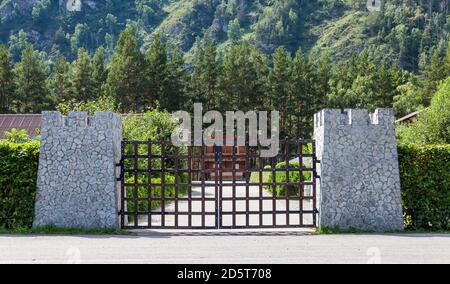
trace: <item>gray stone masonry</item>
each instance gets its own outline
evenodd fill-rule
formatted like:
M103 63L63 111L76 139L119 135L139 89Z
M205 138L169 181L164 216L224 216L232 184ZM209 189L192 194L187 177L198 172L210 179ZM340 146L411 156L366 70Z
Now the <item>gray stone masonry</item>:
M120 151L122 136L122 123L119 115L108 112L98 113L93 117L88 117L87 112L71 113L66 118L57 112L42 112L42 136L37 185L38 189L36 201L34 227L51 225L64 228L78 228L115 229L119 228L118 209L118 200L119 188L116 179L118 174L115 166L120 160Z
M403 229L402 211L398 159L393 111L389 109L378 109L374 114L369 114L367 110L355 109L343 111L327 109L315 115L315 137L317 145L317 155L321 163L319 167L319 173L321 177L319 189L320 215L320 226L347 229L351 227L364 230L386 231Z

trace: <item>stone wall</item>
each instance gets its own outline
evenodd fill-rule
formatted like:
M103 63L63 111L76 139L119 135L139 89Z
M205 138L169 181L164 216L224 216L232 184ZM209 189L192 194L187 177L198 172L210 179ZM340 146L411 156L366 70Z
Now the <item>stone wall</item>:
M59 227L82 228L119 228L118 209L118 200L119 188L116 179L118 175L115 165L120 161L120 151L122 136L122 125L120 116L112 113L98 113L93 117L88 117L87 113L70 113L67 118L56 112L42 112L42 136L38 178L38 191L36 201L34 227L53 225Z
M321 177L319 190L320 214L320 226L331 227L367 229L381 231L403 229L403 224L398 159L393 111L389 109L379 109L373 114L369 114L367 110L348 110L344 111L327 109L315 115L315 134L318 158L321 162L319 172Z

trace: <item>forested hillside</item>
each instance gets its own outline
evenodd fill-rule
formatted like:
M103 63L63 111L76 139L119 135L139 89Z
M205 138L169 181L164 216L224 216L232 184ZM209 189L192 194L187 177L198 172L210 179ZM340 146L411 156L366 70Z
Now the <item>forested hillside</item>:
M9 41L13 46L14 58L18 58L23 41L27 39L39 49L54 57L61 53L69 59L75 58L80 47L84 48L92 54L101 44L111 53L120 32L127 26L131 26L137 34L139 45L147 48L156 32L161 34L167 44L191 55L196 49L196 44L207 36L224 47L237 40L245 39L261 48L265 53L269 54L282 44L292 53L296 52L300 47L315 54L328 50L336 57L347 57L353 52L368 49L378 56L388 58L393 62L398 62L403 69L417 70L420 64L424 64L432 49L446 47L444 42L450 29L448 0L384 0L380 12L375 11L369 12L367 8L367 0L318 0L312 1L286 0L126 0L0 0L0 40L6 45Z
M310 119L313 113L323 107L394 107L398 117L428 106L441 81L450 76L450 56L449 39L450 25L449 0L315 0L129 0L0 0L0 51L0 113L29 113L58 107L71 108L95 104L125 112L137 111L156 106L170 110L182 108L189 109L193 102L204 101L209 109L279 109L282 113L282 123L285 134L308 136L311 131ZM305 123L297 130L298 118Z

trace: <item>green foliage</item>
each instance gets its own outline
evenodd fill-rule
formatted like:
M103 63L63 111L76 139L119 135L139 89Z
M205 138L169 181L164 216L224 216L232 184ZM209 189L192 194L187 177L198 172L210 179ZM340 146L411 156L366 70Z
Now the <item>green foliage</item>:
M345 234L361 234L374 233L374 231L370 230L362 230L352 227L347 228L349 229L343 229L338 226L334 227L320 227L316 229L316 234L321 235L326 235Z
M242 36L243 31L242 30L238 19L231 20L228 26L228 36L229 40L235 43L239 42Z
M166 94L166 98L161 102L166 102L167 104L165 108L170 111L177 111L181 109L185 106L187 99L185 95L187 87L188 77L188 71L186 70L184 61L181 53L177 48L172 54L168 63L168 84Z
M126 28L121 34L109 67L109 72L105 88L105 92L110 96L115 98L116 105L120 105L123 113L132 110L139 110L143 105L145 106L144 100L142 97L145 87L144 75L145 69L145 59L137 45L137 40L134 31L130 28Z
M256 109L258 105L261 106L266 92L266 81L268 73L268 59L256 47L252 46L247 42L240 44L232 45L225 55L219 84L221 91L221 95L217 106L219 110L225 110L236 109L244 111Z
M299 196L299 186L293 184L300 182L312 182L312 172L305 171L300 175L300 162L290 162L288 170L286 167L286 162L280 162L275 167L275 182L273 179L274 171L269 171L272 167L267 165L262 173L263 175L262 183L267 184L271 184L276 182L275 193L276 196L286 196L286 190L289 196ZM260 179L260 172L252 172L250 179L251 183L259 183ZM265 187L269 192L274 193L274 187L267 185ZM302 168L308 168L304 164ZM285 183L294 183L288 185ZM287 175L286 170L288 173Z
M198 58L194 64L194 69L191 75L189 91L189 99L194 102L203 103L205 110L214 110L217 104L218 84L221 73L221 64L217 58L217 47L212 40L208 39L204 45L205 46L200 46L198 53Z
M411 81L403 85L398 86L397 91L400 93L394 97L394 101L393 106L395 113L397 117L403 117L416 111L420 108L422 108L425 103L421 89L418 85Z
M450 145L434 146L425 146L403 145L399 147L399 160L402 191L403 207L405 218L405 223L408 229L448 230L450 226L450 173L448 170L450 163Z
M95 10L83 4L81 12L62 13L60 17L43 17L49 19L46 27L41 27L41 22L35 19L33 33L20 23L8 18L0 31L11 36L9 44L12 61L16 63L23 52L22 61L16 64L12 75L8 70L13 63L8 61L9 54L4 50L0 66L4 79L0 79L0 106L2 112L26 113L52 109L59 103L64 112L75 109L114 110L124 113L145 111L158 105L165 110L191 109L193 103L202 102L207 110L277 110L281 112L282 136L310 138L312 134L312 115L323 108L362 108L395 107L398 117L428 106L441 80L450 76L450 51L448 40L448 11L442 8L443 0L438 0L430 7L417 1L386 1L381 12L367 12L364 1L357 2L334 0L304 1L228 1L186 0L180 1L152 0L118 1L97 2ZM44 15L51 15L59 8L56 2L42 10ZM109 101L107 107L95 108L103 100ZM38 53L30 47L30 42L42 51ZM46 6L46 1L42 0L36 9ZM118 35L125 22L127 27ZM112 98L115 107L109 106ZM9 82L14 82L12 91Z
M141 114L131 114L127 116L123 123L123 134L124 138L128 140L149 141L160 141L170 139L172 132L176 126L174 122L170 113L166 111L162 111L158 109L154 109Z
M156 35L151 44L146 56L147 66L148 70L146 76L148 88L148 93L145 100L147 106L154 106L157 101L164 108L168 108L171 103L170 98L168 95L169 84L171 84L169 76L169 68L167 50L166 45L161 40L161 36Z
M11 57L9 52L7 48L0 44L0 113L10 113L11 104L13 100L14 92L14 87L13 82Z
M410 125L402 126L398 127L398 132L401 142L405 143L422 144L450 144L450 77L443 81L438 91L433 97L430 107L426 109L418 115L418 119Z
M296 169L300 169L300 164L297 162L290 162L288 168L285 161L276 165L276 170L288 170L288 173L281 171L276 171L276 183L281 185L277 185L274 190L273 186L269 186L268 189L271 192L275 191L277 196L284 196L287 194L290 196L299 196L299 189L298 185L283 185L283 183L290 183L307 182L312 181L312 172L303 172L301 176L298 170L297 172ZM273 175L269 175L269 179L268 182L271 183L273 182ZM304 164L301 168L308 168Z
M128 187L126 193L129 198L136 196L140 199L145 199L136 201L127 201L127 210L130 212L147 212L161 207L162 203L160 200L153 200L150 204L149 197L161 199L163 195L166 198L183 197L187 190L187 175L183 174L176 178L175 176L165 174L164 181L165 186L163 188L163 180L159 177L151 178L149 182L148 177L142 177L138 178L138 184L145 185L137 188L137 195L134 187ZM133 177L127 179L127 183L134 184L135 181ZM165 204L170 203L166 200ZM152 184L150 187L147 185ZM178 181L178 187L176 184Z
M273 67L270 71L269 80L270 91L269 89L269 98L270 102L269 104L272 108L280 111L281 127L283 130L288 128L287 116L292 113L296 105L292 100L296 97L291 96L290 82L292 69L292 58L288 51L285 48L281 47L276 49L273 55ZM281 136L287 136L287 133L282 133Z
M38 165L39 147L39 142L22 143L18 144L0 140L0 228L6 229L29 228L32 226L36 187Z
M124 139L132 141L155 141L153 142L167 141L170 139L172 132L176 126L170 113L166 111L162 111L155 109L156 110L151 110L141 114L129 114L123 122L123 135ZM152 155L161 155L162 152L161 145L155 144L151 146ZM173 154L175 150L182 151L182 149L179 149L168 144L163 151ZM161 168L161 159L152 159L152 167L155 169ZM138 148L138 154L143 155L147 155L149 150L145 145ZM139 167L145 169L148 165L147 159L139 159ZM127 147L125 150L127 154L135 154L135 149L132 147ZM129 164L130 168L135 166L133 164Z
M46 66L44 61L37 51L35 51L31 45L27 45L22 53L21 60L14 68L15 90L16 101L15 102L15 110L22 113L38 113L43 110L50 108L53 103L50 101L49 94L46 82L47 76Z
M108 72L105 60L105 51L103 47L99 47L101 48L98 48L92 60L92 74L93 92L92 96L95 98L99 97L102 92L102 89L107 80Z
M64 100L61 101L56 108L62 115L67 115L71 112L76 112L87 111L91 116L98 112L107 112L105 111L117 112L117 109L115 105L114 99L106 95L102 95L95 101L80 102L75 99L69 100L68 101Z
M330 89L328 96L329 105L334 107L345 108L366 108L372 111L379 107L392 107L394 98L397 94L397 88L402 77L402 72L394 66L389 67L385 61L379 64L373 59L367 51L357 55L353 55L348 61L342 61L334 66L332 78L329 83Z
M95 94L96 90L97 90L94 85L93 71L90 57L84 49L80 48L78 51L78 55L77 60L73 62L71 70L70 78L71 88L71 93L70 97L76 99L80 101L88 101L93 99L99 95Z
M18 130L14 128L10 131L12 132L4 132L4 135L5 139L3 140L13 143L24 143L29 142L32 140L30 136L28 135L27 131L23 129L19 130Z
M69 70L70 70L70 65L64 57L58 57L54 66L53 71L48 81L48 85L51 93L51 95L54 100L59 102L66 99L70 99L71 95L71 86Z

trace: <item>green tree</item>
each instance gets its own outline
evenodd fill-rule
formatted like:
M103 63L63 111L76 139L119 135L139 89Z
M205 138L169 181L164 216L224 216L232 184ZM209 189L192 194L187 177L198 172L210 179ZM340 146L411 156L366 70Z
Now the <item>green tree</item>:
M55 101L59 102L70 99L71 94L70 93L71 90L70 85L70 75L69 73L70 69L70 65L64 57L60 56L57 60L54 67L53 66L52 74L49 79L48 83L52 96Z
M314 104L315 112L319 111L327 106L327 95L330 91L330 87L329 83L332 75L332 66L330 56L326 51L320 57L318 61L316 79L314 85L315 92L314 99Z
M170 58L168 65L168 81L167 96L169 104L167 107L168 110L173 111L180 110L185 104L185 93L188 75L186 70L185 65L181 52L177 49L175 49Z
M424 101L423 95L419 86L418 87L416 81L411 80L405 84L398 86L397 89L398 94L394 97L393 106L396 116L400 118L414 112L423 107Z
M399 127L399 134L401 142L417 144L450 144L450 77L449 77L442 82L437 92L433 97L430 107L426 109L421 113L419 115L417 120L408 126Z
M291 91L291 83L292 59L288 51L283 47L278 47L273 55L273 67L269 75L270 106L274 109L280 111L280 118L281 128L283 132L281 136L289 135L286 129L292 129L291 115L295 110L294 104Z
M376 72L376 83L375 89L376 93L375 98L375 102L373 102L374 107L384 108L388 108L392 107L393 103L394 97L398 95L397 86L401 85L402 74L395 65L393 67L389 67L387 62L383 61L381 65Z
M190 94L191 100L195 103L203 103L205 108L209 110L217 109L218 105L217 96L218 83L220 74L220 63L217 58L217 48L212 40L208 39L204 47L201 47L199 51L198 59L194 64L194 69L191 75Z
M14 91L13 78L12 67L9 50L4 46L0 44L0 113L9 113L11 110L11 106L13 99Z
M105 63L105 54L104 49L105 48L102 47L98 48L92 60L92 79L94 87L94 97L96 98L100 96L102 89L103 86L106 82L108 75L107 69Z
M45 63L37 51L35 51L31 45L27 45L23 52L22 51L21 62L17 63L14 69L17 104L17 111L23 113L40 113L42 110L49 109L53 103L48 95L49 93L46 83L47 72Z
M231 20L228 26L228 38L231 42L235 43L239 42L242 36L243 31L242 30L238 19L233 19L235 20Z
M314 113L319 110L315 98L316 93L315 86L316 86L315 79L315 72L313 64L309 58L303 54L302 50L299 50L296 55L293 61L291 79L292 84L291 87L292 97L289 103L291 107L290 115L294 117L294 123L297 117L297 124L289 128L296 131L290 135L292 136L302 138L309 138L312 136L313 124L313 119Z
M27 37L27 35L24 30L20 30L17 35L11 35L8 43L10 52L11 52L12 60L15 62L19 60L22 53L25 48L28 44Z
M147 104L151 106L155 106L155 103L158 101L161 107L165 109L169 108L171 103L168 96L169 80L169 65L166 45L162 41L160 35L156 35L153 39L149 49L146 57L147 63L148 93L146 99Z
M247 41L243 43L232 45L225 54L223 66L223 72L220 78L220 86L221 94L219 98L219 102L220 110L240 110L244 111L254 109L258 110L262 107L263 99L267 91L268 61L266 57L255 47L251 46Z
M138 48L135 34L131 28L126 28L121 34L115 49L115 52L110 63L109 70L105 92L109 95L115 98L116 104L121 106L123 112L142 109L142 104L140 103L142 100L145 86L144 82L145 64L145 58Z
M79 101L88 101L93 99L98 96L95 92L96 92L95 83L93 79L93 71L90 57L84 49L78 49L78 55L77 60L73 62L71 69L71 97Z

